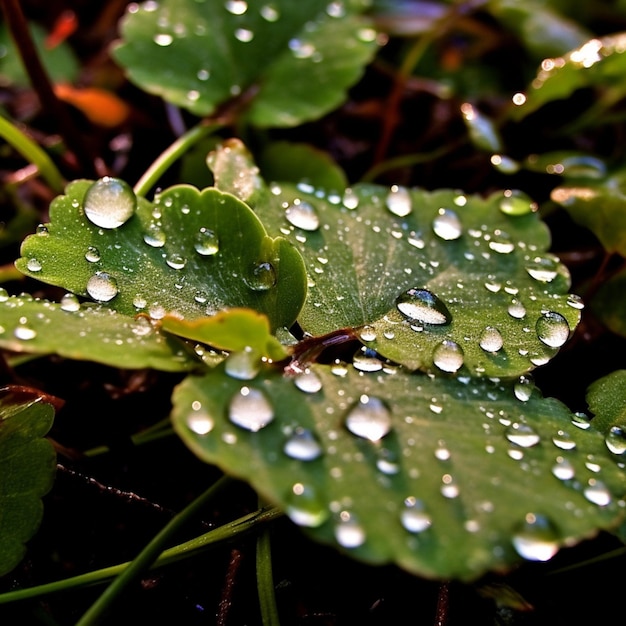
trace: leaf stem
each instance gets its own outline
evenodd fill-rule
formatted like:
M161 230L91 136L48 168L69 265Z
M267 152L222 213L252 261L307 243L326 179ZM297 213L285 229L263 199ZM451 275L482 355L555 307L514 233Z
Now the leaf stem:
M169 167L179 158L192 147L203 138L222 127L223 123L210 120L204 120L193 127L178 138L154 161L134 186L134 192L140 196L145 196Z
M231 540L241 534L252 530L261 525L271 522L283 515L277 507L265 507L212 530L193 539L163 551L159 557L153 562L151 569L162 567L196 555L213 547L217 544ZM36 586L0 594L0 605L12 602L35 598L49 594L81 587L104 583L123 573L132 563L126 562L73 577Z
M280 626L280 622L279 617L274 588L274 582L272 569L271 540L269 529L265 529L259 536L257 540L256 559L257 586L259 599L262 622L263 626Z

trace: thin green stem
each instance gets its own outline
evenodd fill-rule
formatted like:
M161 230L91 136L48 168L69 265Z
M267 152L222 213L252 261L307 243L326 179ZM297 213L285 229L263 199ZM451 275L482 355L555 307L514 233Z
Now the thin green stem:
M64 179L52 160L46 152L36 143L27 136L17 127L5 118L0 115L0 136L25 158L29 162L37 167L41 175L55 193L62 193L65 183Z
M214 132L223 126L223 123L206 120L205 119L178 138L155 160L141 177L134 187L134 192L138 195L145 196L172 164L203 138Z
M131 436L132 445L139 446L169 437L175 434L171 424L170 418L167 418L136 434ZM103 445L87 450L82 454L86 457L93 457L108 453L111 449L107 446Z
M243 533L249 532L261 525L271 522L283 515L281 511L275 507L265 507L212 530L200 536L164 551L152 565L151 569L159 568L191 557L212 548L217 544L231 540ZM12 602L41 597L45 595L82 587L105 583L123 573L132 563L126 562L70 578L33 587L13 591L0 595L0 605Z
M271 539L269 529L265 529L259 536L257 540L256 562L257 585L262 621L263 626L280 626L280 622L279 617L274 588L274 583L272 567L271 544Z

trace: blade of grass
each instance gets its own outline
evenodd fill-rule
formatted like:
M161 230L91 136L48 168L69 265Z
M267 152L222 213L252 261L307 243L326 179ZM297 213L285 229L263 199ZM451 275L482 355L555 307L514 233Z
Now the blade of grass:
M280 623L276 601L272 568L271 547L271 539L269 529L265 529L260 535L257 540L256 557L256 565L257 585L262 621L263 626L280 626Z

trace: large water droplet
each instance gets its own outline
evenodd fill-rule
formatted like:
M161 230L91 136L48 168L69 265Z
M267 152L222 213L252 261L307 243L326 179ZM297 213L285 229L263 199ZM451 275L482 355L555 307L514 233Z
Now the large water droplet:
M452 373L457 372L462 366L464 362L464 354L462 348L456 342L449 340L444 340L433 349L433 362L441 371Z
M523 319L526 314L526 309L522 303L518 300L513 299L508 307L508 314L512 317L516 319Z
M262 262L253 266L249 274L245 279L246 284L254 291L266 291L273 288L276 284L277 280L276 272L274 266L268 262Z
M391 213L399 217L404 217L410 214L412 210L412 204L410 194L407 188L401 186L393 185L385 201L386 206Z
M445 304L440 298L430 291L426 289L413 288L408 290L400 295L396 300L396 306L400 313L410 320L416 322L435 325L446 325L451 323L452 317Z
M83 202L83 206L86 217L94 224L102 228L111 229L121 226L134 214L137 204L137 199L131 187L123 180L106 176L93 183L86 193Z
M523 192L516 190L506 190L499 204L499 208L504 214L512 216L519 216L527 214L537 210L537 205Z
M113 299L118 293L118 289L116 280L106 272L96 272L88 281L86 287L87 293L95 300L99 302L107 302Z
M599 506L606 506L610 504L612 500L611 494L604 483L596 479L589 479L587 486L583 490L584 495L587 500Z
M18 326L16 326L13 332L15 338L24 341L28 341L34 339L37 335L37 331L29 326L26 318L21 318Z
M450 209L440 208L437 215L433 220L432 227L435 234L441 239L449 241L458 239L462 233L462 224L456 212Z
M309 202L296 200L285 210L285 217L289 223L296 227L306 231L314 231L318 229L320 225L319 217L315 209Z
M311 486L298 482L294 484L286 498L286 513L293 522L301 526L310 527L318 527L328 518L329 513L316 489Z
M354 404L345 417L345 424L348 430L355 435L369 440L375 442L381 439L390 432L392 423L390 411L382 400L376 397L363 394L355 405Z
M498 352L503 346L503 338L500 332L497 328L488 325L481 334L479 341L479 345L485 352L494 353Z
M299 427L293 433L287 440L284 446L284 451L286 455L292 458L305 461L309 461L319 458L322 453L322 448L319 442L315 436L310 430Z
M60 299L60 308L65 311L70 312L75 312L80 310L80 303L76 295L71 293L67 293Z
M294 383L297 388L306 393L316 393L322 389L322 382L318 375L313 371L307 368L304 372L300 374L294 379Z
M557 348L565 344L569 337L570 329L566 318L559 313L550 311L543 313L541 317L537 320L535 328L540 341L550 347Z
M244 386L234 395L230 402L228 415L231 422L240 427L253 432L257 432L269 424L274 418L274 412L273 408L266 397L260 390Z
M347 511L342 511L337 522L336 522L334 531L337 542L344 548L355 548L360 546L365 542L366 536L363 528L358 521L355 516Z
M612 426L607 434L605 438L605 443L610 452L617 455L621 455L626 453L626 431L620 426Z
M555 555L558 550L558 533L552 522L544 515L532 513L528 513L525 517L524 522L514 535L512 541L514 547L520 556L528 560L537 561L547 561Z
M244 350L232 352L227 358L224 365L225 373L232 378L243 380L251 380L256 377L260 369L260 360L257 353L248 348Z
M148 245L155 248L160 248L164 246L167 238L165 233L160 225L154 222L152 222L146 226L143 235L143 240Z
M556 461L552 468L552 472L554 476L560 480L569 480L573 479L575 474L575 470L573 464L567 459L563 457L557 457Z
M34 258L29 258L26 264L27 269L32 272L37 272L41 271L42 267L42 265L40 261Z
M194 245L196 252L203 256L214 256L219 250L219 240L216 234L212 230L202 227L196 235Z
M432 523L431 517L426 513L423 502L411 496L404 500L404 506L401 513L401 522L405 529L412 533L420 533L428 529Z
M187 261L182 255L174 253L167 256L166 260L166 264L173 269L179 270L185 268Z
M529 425L523 424L513 424L506 429L505 436L509 441L523 448L529 448L537 445L540 441L540 436Z
M199 401L194 401L192 404L192 409L187 418L187 427L193 432L198 435L203 436L211 432L214 426L214 420L202 406Z
M490 249L500 254L509 254L515 250L515 246L509 235L503 231L497 230L489 241L488 245Z
M553 281L556 277L558 273L558 261L551 257L535 257L526 265L526 270L529 275L536 280L543 283L547 283Z

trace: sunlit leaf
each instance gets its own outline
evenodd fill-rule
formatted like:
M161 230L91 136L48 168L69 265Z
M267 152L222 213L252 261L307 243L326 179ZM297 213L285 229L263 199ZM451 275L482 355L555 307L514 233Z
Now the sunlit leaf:
M523 558L546 561L561 547L618 524L624 513L620 504L626 485L623 473L597 430L579 430L565 406L519 383L520 388L483 379L458 380L407 374L399 370L366 375L345 364L314 367L293 378L265 371L247 381L228 376L221 365L203 377L189 376L175 391L173 421L177 432L199 457L252 484L266 498L280 506L295 523L304 527L314 538L370 563L395 563L416 574L434 577L472 579L491 569L503 570ZM597 465L588 468L590 457Z
M594 416L592 423L595 428L606 435L607 447L618 455L626 455L626 370L617 370L589 385L586 397L590 410Z

